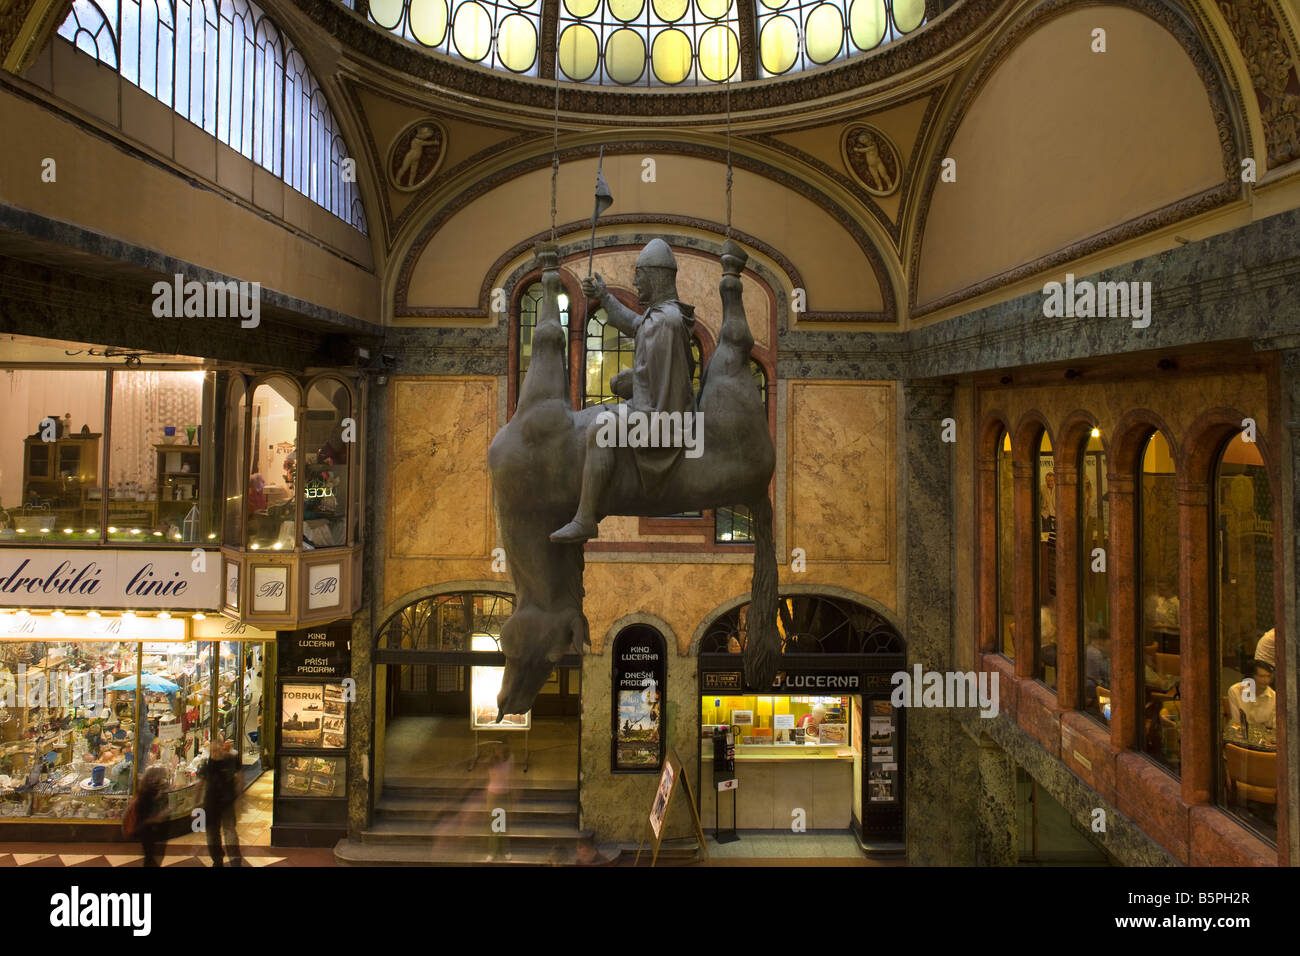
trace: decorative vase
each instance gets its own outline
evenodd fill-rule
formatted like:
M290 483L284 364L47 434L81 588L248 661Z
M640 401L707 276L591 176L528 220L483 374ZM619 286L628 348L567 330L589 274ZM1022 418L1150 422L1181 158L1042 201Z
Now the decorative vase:
M192 426L185 426L185 430L188 438L188 444L193 445L195 441L197 426L190 425Z

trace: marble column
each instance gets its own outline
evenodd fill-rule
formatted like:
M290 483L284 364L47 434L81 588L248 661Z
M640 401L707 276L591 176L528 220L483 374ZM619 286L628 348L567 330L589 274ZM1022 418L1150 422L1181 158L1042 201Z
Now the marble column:
M1300 564L1300 485L1300 349L1287 349L1281 353L1279 384L1281 412L1279 431L1281 435L1281 499L1291 505L1282 509L1283 570L1285 587L1282 603L1284 612L1276 622L1276 672L1280 677L1276 719L1278 754L1285 760L1285 792L1278 795L1278 840L1280 864L1294 866L1300 862L1300 737L1296 727L1300 709L1297 705L1297 661L1300 657L1297 641L1300 625L1297 620L1300 603L1300 578L1296 575Z
M981 736L978 745L978 781L977 808L979 829L975 864L982 866L1016 866L1018 859L1016 804L1016 766L1010 755L988 736Z
M942 441L943 419L953 417L954 391L950 385L903 384L900 404L900 532L907 666L920 665L924 671L947 671L953 662L954 583L953 500L955 445ZM912 707L907 714L906 787L906 838L908 862L915 865L970 865L975 863L978 825L975 803L978 774L977 744L960 726L952 709ZM957 423L958 440L971 441L973 422Z

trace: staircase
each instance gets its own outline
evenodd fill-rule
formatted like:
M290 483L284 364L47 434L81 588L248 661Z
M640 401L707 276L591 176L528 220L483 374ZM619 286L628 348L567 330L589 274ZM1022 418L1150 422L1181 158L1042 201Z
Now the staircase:
M374 811L373 824L361 833L361 841L343 840L334 848L338 864L360 866L487 865L492 816L484 780L478 778L387 777ZM498 859L493 864L575 864L579 840L592 834L578 829L579 807L578 790L557 782L523 780L513 782L505 820L507 828L499 853L510 853L510 860Z

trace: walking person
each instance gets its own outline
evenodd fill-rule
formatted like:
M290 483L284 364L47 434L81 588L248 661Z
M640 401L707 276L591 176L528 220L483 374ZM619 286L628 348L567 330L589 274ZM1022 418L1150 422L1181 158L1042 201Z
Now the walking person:
M161 766L152 766L143 775L135 799L133 826L134 832L128 832L126 836L135 836L140 840L144 858L142 866L147 867L160 867L166 850L166 823L168 815L168 802L166 794L166 772Z
M235 780L239 769L238 755L230 741L224 741L218 734L211 742L208 759L199 770L199 777L202 782L202 802L205 813L208 850L214 867L222 867L228 850L231 866L243 866L236 827L237 817L235 810L236 794Z
M489 832L487 862L495 862L503 858L507 861L511 860L508 835L511 789L511 777L513 770L513 760L508 746L503 743L496 743L493 748L488 766L487 804Z

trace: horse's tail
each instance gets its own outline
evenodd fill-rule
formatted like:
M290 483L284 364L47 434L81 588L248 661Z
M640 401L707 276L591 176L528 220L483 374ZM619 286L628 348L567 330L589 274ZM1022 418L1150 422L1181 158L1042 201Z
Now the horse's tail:
M765 492L752 508L755 539L754 565L750 612L748 616L748 636L744 656L744 666L746 681L751 688L761 690L768 688L773 684L779 668L781 649L777 623L778 579L773 528L773 511L769 495Z

